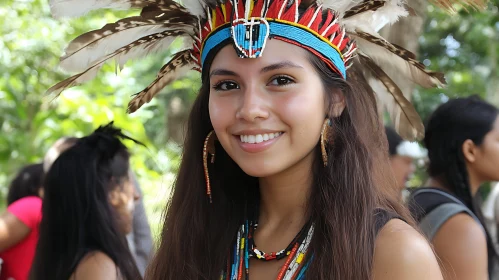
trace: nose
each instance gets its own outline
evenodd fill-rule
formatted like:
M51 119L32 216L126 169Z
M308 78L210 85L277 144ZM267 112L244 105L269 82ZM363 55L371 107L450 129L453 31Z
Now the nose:
M246 89L241 98L238 111L236 113L236 118L244 120L249 122L253 122L259 119L266 119L269 117L268 104L269 100L265 92L261 91L257 86L251 86Z

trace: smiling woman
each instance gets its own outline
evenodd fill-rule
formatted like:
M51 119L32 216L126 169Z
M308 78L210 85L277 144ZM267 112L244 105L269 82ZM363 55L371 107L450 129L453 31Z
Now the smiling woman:
M167 0L116 2L108 5L115 8L143 8L141 16L128 18L83 35L73 41L63 59L63 64L84 71L56 85L48 91L57 92L90 79L105 61L114 58L121 62L167 47L175 37L183 37L192 47L176 53L147 88L137 94L129 104L129 111L133 112L149 101L165 86L190 69L201 70L202 86L191 112L186 132L183 157L166 216L159 249L146 274L146 279L327 279L360 280L369 279L434 280L442 278L436 259L428 243L412 226L412 220L387 190L394 189L382 121L379 117L375 93L392 96L401 106L395 115L397 132L407 138L415 139L423 136L424 128L417 113L388 74L395 72L423 86L432 87L444 83L443 74L428 71L407 51L384 40L375 30L408 14L406 1L300 0L272 0L184 1L186 7ZM76 12L66 6L72 0L52 3L54 14L74 16L109 4L89 5ZM445 5L455 1L437 1ZM132 33L141 35L134 39Z

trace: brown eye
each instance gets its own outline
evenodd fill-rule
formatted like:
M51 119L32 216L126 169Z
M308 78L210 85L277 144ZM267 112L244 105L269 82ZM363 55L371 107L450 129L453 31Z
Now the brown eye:
M231 90L238 89L240 88L238 84L234 82L230 81L222 81L224 82L220 82L213 87L215 90L220 91L227 91Z
M281 76L274 78L270 83L271 85L278 86L284 86L288 85L292 83L294 83L294 81L290 78L286 76Z

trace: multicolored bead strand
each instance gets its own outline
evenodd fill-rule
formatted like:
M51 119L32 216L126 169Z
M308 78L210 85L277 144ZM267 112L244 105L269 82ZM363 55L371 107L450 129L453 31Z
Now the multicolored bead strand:
M313 224L307 223L288 246L288 248L275 253L267 254L261 253L259 258L255 252L261 252L252 247L253 242L252 240L254 231L258 225L255 221L246 220L239 228L232 252L233 256L228 256L227 270L221 273L221 280L249 280L249 260L252 256L258 259L267 261L276 260L278 254L280 259L287 257L285 264L282 266L276 280L295 280L304 279L306 270L314 256L307 257L307 253L313 236L314 228ZM267 257L261 258L263 254Z

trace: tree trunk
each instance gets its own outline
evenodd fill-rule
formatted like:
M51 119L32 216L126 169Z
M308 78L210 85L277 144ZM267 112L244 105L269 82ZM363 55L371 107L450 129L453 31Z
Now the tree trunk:
M185 128L186 123L188 118L190 106L189 106L179 97L175 96L169 100L166 117L167 119L166 123L167 133L167 141L173 141L178 144L183 144L184 140Z

